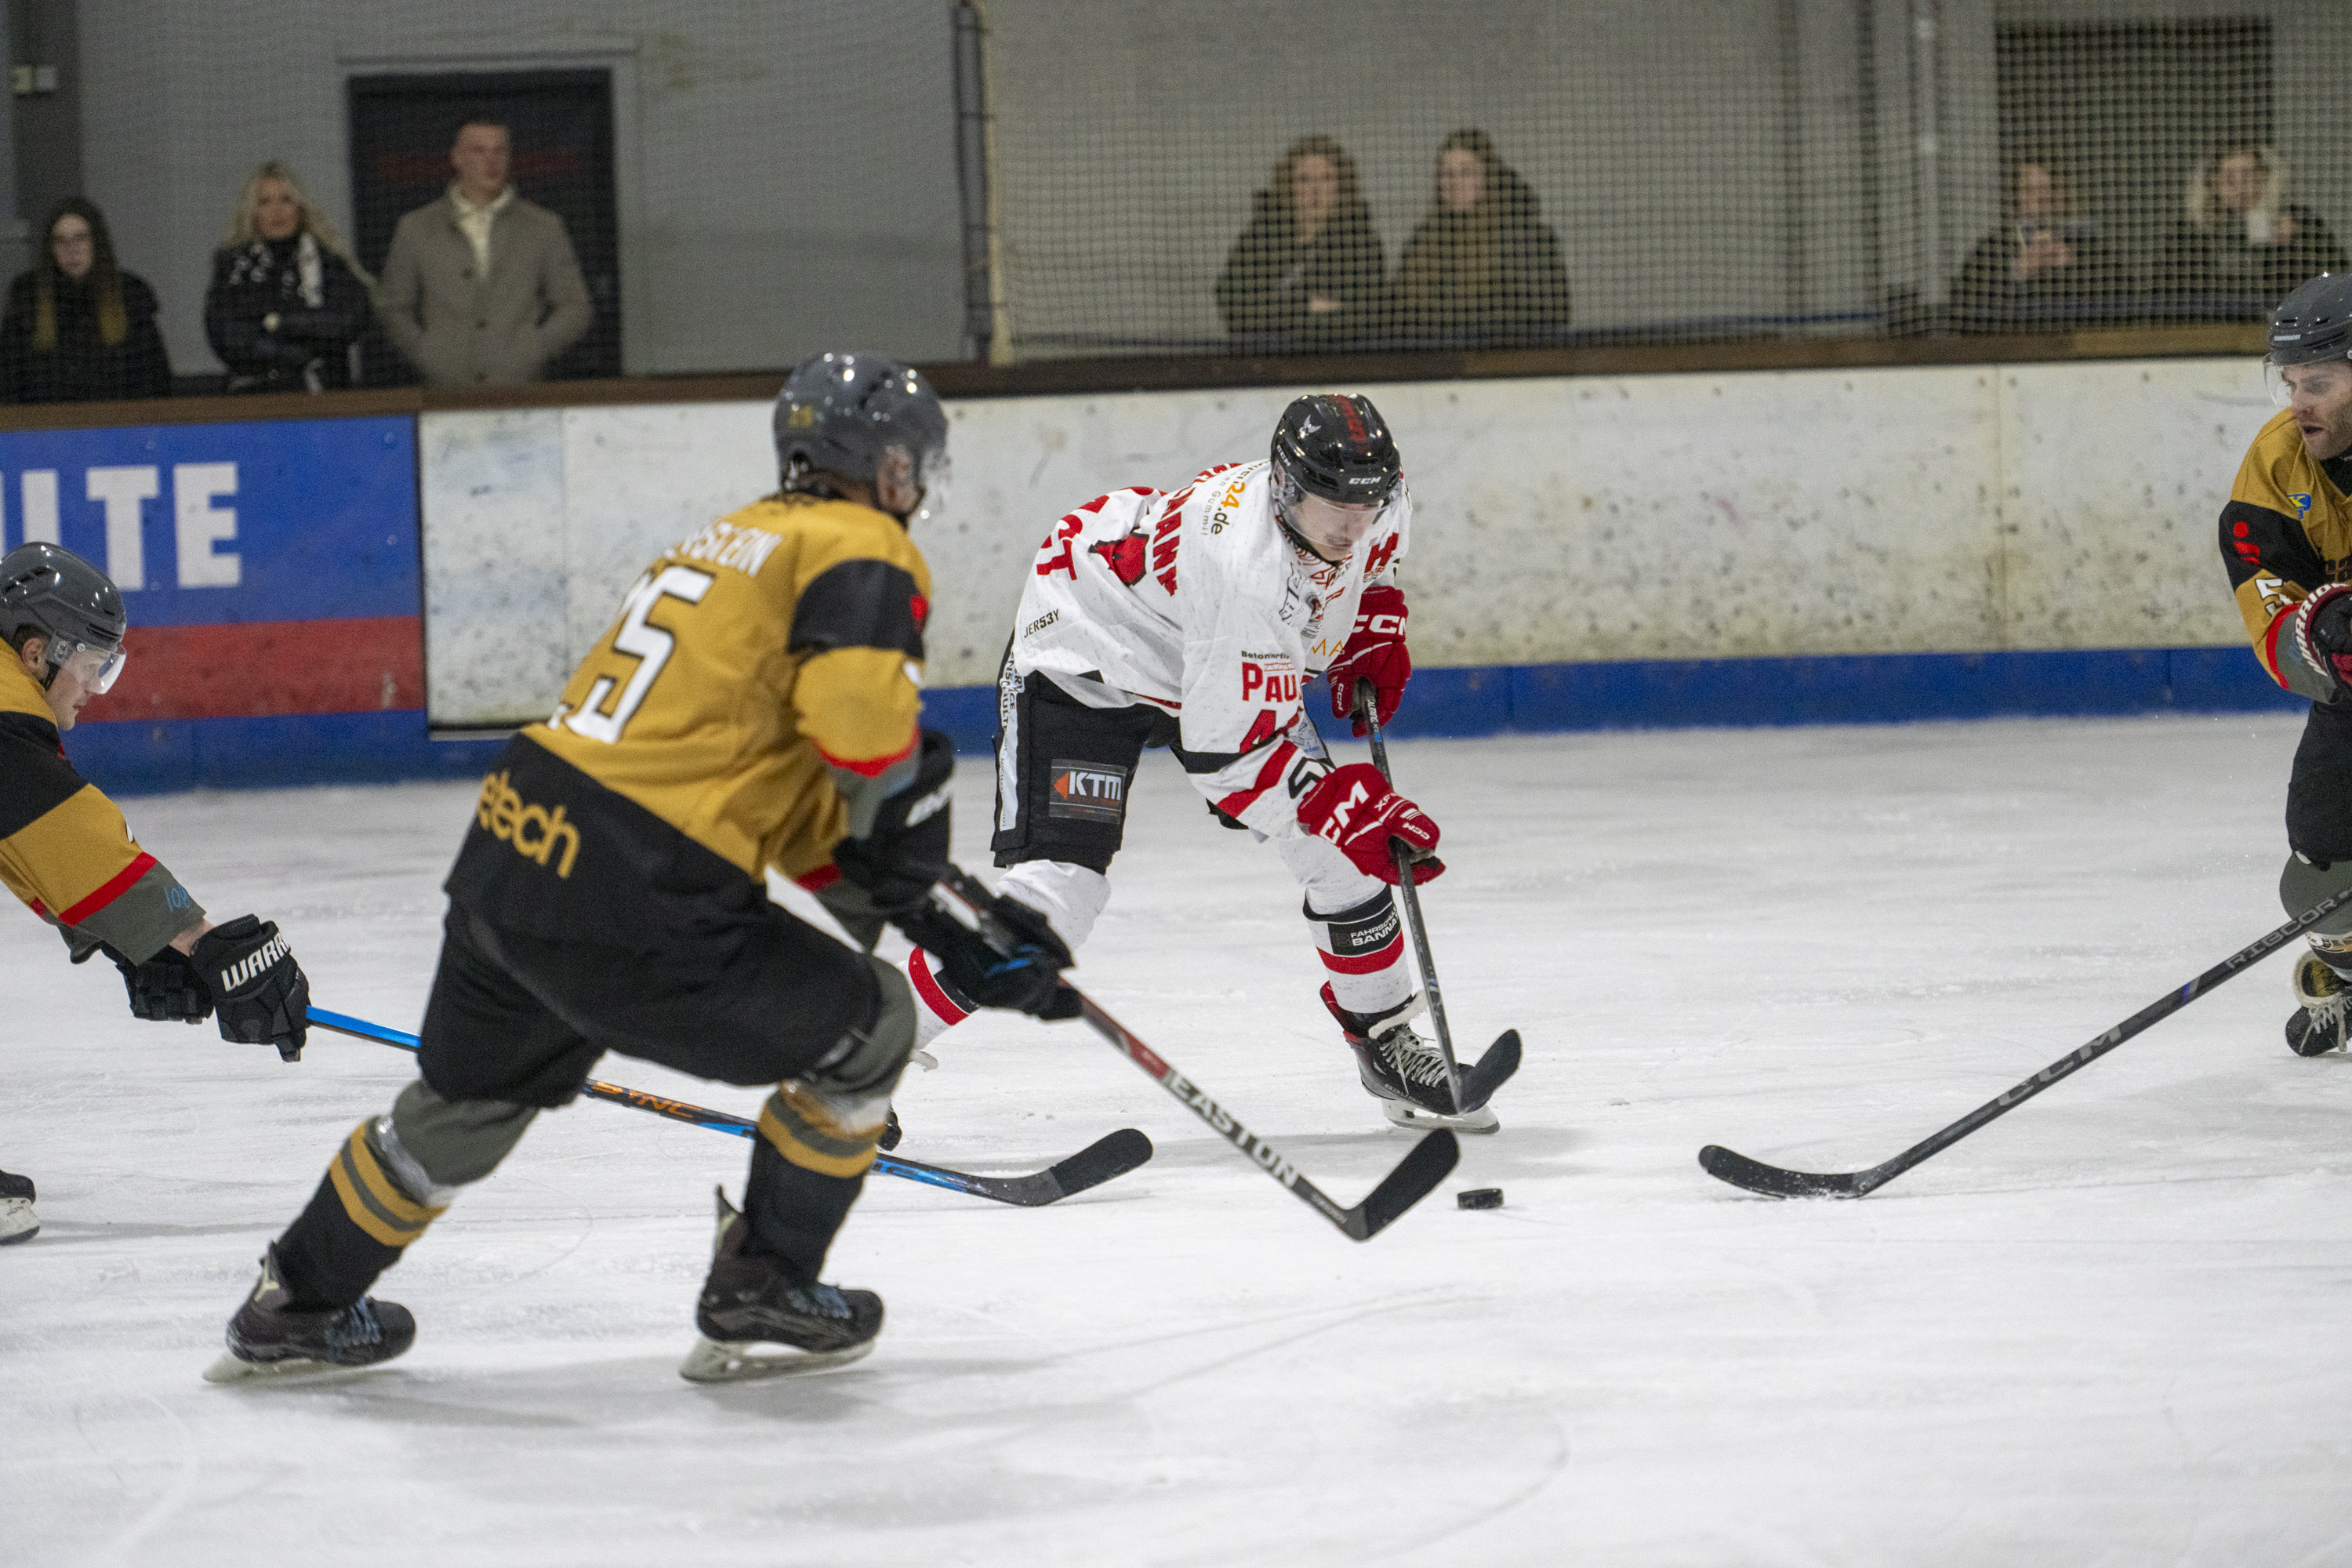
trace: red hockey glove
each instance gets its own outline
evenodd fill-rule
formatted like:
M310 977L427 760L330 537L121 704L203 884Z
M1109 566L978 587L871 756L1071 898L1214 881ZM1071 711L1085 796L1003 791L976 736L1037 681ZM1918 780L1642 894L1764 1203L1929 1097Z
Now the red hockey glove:
M1376 689L1375 708L1379 722L1385 728L1401 704L1402 692L1412 675L1412 662L1405 642L1406 605L1402 592L1394 586L1378 585L1365 587L1349 641L1326 673L1335 719L1353 719L1358 682L1368 681ZM1360 738L1369 732L1361 719L1355 719L1352 733Z
M1392 839L1402 844L1410 855L1416 886L1443 873L1444 863L1433 857L1440 829L1412 802L1396 794L1372 765L1358 763L1338 768L1313 786L1299 802L1298 819L1307 830L1333 843L1361 870L1392 885L1400 881L1391 847Z
M2339 689L2352 689L2352 587L2335 584L2318 589L2289 613L2293 618L2288 628L2304 660L2316 669L2334 673Z

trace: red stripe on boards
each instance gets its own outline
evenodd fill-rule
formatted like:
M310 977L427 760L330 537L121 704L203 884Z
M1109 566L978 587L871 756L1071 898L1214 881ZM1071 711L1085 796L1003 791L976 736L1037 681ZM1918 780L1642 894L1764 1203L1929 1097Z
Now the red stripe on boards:
M130 628L126 637L127 662L113 691L92 700L79 717L84 722L121 721L362 712L425 707L421 622L417 616Z

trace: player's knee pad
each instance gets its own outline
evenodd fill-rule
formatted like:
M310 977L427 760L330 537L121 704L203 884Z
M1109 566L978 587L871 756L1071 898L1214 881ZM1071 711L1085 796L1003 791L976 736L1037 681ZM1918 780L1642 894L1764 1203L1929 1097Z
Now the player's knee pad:
M867 962L877 979L879 1000L875 1017L863 1028L851 1030L810 1069L782 1084L770 1097L760 1119L761 1135L792 1163L826 1174L856 1176L870 1165L896 1086L916 1046L916 1003L903 973L896 966L868 956Z
M1045 914L1055 931L1074 952L1084 943L1107 904L1109 889L1106 874L1086 867L1055 859L1022 861L1009 868L998 882L997 891Z
M1347 910L1381 894L1388 885L1361 870L1338 847L1317 836L1308 834L1276 841L1278 851L1311 908L1319 910Z
M2289 856L2283 869L2278 890L2282 904L2290 917L2297 917L2352 886L2352 861L2338 861L2323 867L2296 853ZM2348 963L2352 963L2352 902L2323 918L2310 931L2313 945L2324 951L2346 952Z
M419 1079L402 1091L390 1113L370 1124L370 1142L387 1168L419 1201L445 1205L458 1188L487 1177L519 1142L538 1111L531 1106L497 1100L449 1100Z

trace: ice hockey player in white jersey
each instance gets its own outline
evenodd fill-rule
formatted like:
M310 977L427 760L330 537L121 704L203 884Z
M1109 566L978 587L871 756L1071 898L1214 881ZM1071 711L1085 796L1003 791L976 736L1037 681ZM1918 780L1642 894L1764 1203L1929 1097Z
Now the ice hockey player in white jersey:
M1394 712L1412 668L1403 637L1406 608L1392 571L1409 544L1411 505L1393 437L1368 397L1323 394L1295 400L1279 421L1267 461L1211 467L1172 495L1136 487L1094 499L1057 521L1028 576L1001 679L994 848L1002 894L1039 910L1074 951L1084 942L1108 899L1108 869L1121 843L1129 782L1144 748L1170 748L1220 820L1274 845L1305 892L1304 912L1328 974L1320 994L1358 1058L1361 1081L1397 1126L1488 1132L1497 1124L1491 1109L1455 1114L1440 1056L1410 1025L1423 1005L1412 983L1393 894L1392 837L1408 847L1418 883L1440 874L1437 826L1365 763L1334 767L1301 706L1301 683L1325 673L1340 718L1360 681L1371 684L1382 722ZM908 961L923 1046L972 1010L918 950Z

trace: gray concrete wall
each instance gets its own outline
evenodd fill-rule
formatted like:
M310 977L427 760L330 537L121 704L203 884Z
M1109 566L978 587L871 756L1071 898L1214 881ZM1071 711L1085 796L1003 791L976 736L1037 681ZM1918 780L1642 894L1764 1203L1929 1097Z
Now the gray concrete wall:
M925 359L960 357L961 316L948 11L938 0L863 0L856 5L746 0L646 6L616 0L81 0L84 157L89 194L107 210L127 265L156 287L176 368L218 368L203 340L200 311L210 260L246 174L264 158L285 158L346 230L351 220L344 80L360 72L603 65L614 70L626 367L635 373L780 366L818 347L854 343Z

